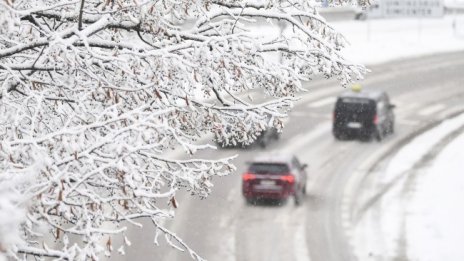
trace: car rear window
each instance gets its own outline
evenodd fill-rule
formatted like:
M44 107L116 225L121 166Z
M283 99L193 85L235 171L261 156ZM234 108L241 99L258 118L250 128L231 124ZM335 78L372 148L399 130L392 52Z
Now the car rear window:
M367 112L371 112L375 111L375 109L374 102L368 99L356 98L340 98L336 106L336 110L342 112L351 113L355 113L359 114Z
M288 173L290 168L286 165L288 164L275 163L252 163L250 167L249 168L249 172L257 174L275 174Z

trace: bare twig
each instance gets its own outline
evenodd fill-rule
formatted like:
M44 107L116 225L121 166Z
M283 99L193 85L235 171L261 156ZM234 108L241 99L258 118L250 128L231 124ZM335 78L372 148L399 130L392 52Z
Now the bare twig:
M82 29L82 19L84 8L85 0L81 0L79 15L78 22L78 30L81 31Z

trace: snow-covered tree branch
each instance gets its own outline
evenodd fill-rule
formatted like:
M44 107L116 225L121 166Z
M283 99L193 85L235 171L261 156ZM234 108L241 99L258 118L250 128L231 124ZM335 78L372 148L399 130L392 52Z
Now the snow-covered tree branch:
M194 259L201 259L183 241L161 225L164 218L173 218L173 209L177 207L176 192L183 188L200 197L206 197L212 189L211 177L230 174L234 169L231 159L199 159L194 157L195 151L215 148L202 138L209 135L224 143L250 143L265 129L271 127L282 128L282 121L295 100L295 94L303 89L301 83L319 75L338 78L343 85L360 78L365 71L363 67L345 60L339 52L347 42L316 12L316 2L300 0L289 1L269 0L256 1L230 0L1 0L0 10L0 256L24 260L31 256L41 259L50 258L64 260L94 260L124 246L113 246L114 238L123 237L126 246L130 244L124 233L129 225L139 226L139 218L151 218L155 229L180 249L189 251ZM170 152L179 147L189 155L185 161L171 157ZM243 97L252 90L259 90L265 98L253 100ZM265 34L256 32L257 25L268 29Z

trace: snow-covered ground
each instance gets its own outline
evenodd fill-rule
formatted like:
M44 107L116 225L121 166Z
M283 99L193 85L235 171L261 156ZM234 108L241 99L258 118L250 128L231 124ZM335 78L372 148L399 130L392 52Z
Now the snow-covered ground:
M448 144L441 144L445 137L464 126L464 115L447 121L419 136L406 145L390 160L385 172L377 181L379 187L388 187L387 191L376 204L363 213L352 234L352 238L358 260L408 260L412 261L443 260L464 260L464 249L461 245L464 239L464 208L460 201L464 198L464 177L462 173L464 166L464 132L455 138ZM344 34L351 44L344 52L347 57L356 62L370 65L384 62L436 53L464 50L464 16L447 16L442 19L384 19L365 21L344 21L334 23L334 27ZM436 156L429 152L441 145L443 146ZM431 155L433 159L424 163Z
M464 259L464 248L461 246L464 241L464 209L461 203L464 196L464 176L462 175L464 167L463 155L464 141L464 134L461 134L456 140L447 146L435 161L433 165L427 172L410 203L410 207L406 222L406 231L407 241L409 245L408 250L408 255L411 260L439 260L456 261Z
M464 260L464 249L461 245L464 240L464 208L460 202L464 196L464 177L461 172L464 167L464 133L456 135L464 125L464 114L443 123L419 136L403 147L390 161L384 173L379 173L376 186L386 191L378 201L362 214L352 235L357 257L361 260L415 260L419 261L434 260ZM439 150L437 156L433 149Z
M450 15L440 19L433 18L425 19L410 18L398 19L375 19L363 21L348 21L334 22L333 25L337 30L345 35L350 44L343 52L350 60L368 65L406 58L420 56L425 54L447 52L455 50L464 50L464 16L460 15L458 16Z

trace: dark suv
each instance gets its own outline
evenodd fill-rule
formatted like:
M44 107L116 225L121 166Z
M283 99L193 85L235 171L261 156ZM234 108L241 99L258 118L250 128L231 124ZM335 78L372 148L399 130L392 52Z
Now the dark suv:
M340 139L351 136L355 136L365 138L375 137L379 141L386 135L394 132L394 115L393 111L394 105L390 103L388 95L382 91L358 91L360 92L348 91L339 96L336 102L333 117L333 134L336 139Z
M284 200L291 196L294 197L296 205L300 204L302 197L306 192L306 185L307 175L305 169L307 168L307 164L301 164L300 162L295 156L283 154L269 154L256 158L252 163L251 161L247 172L242 175L242 192L248 203L251 203L258 199L267 199Z

